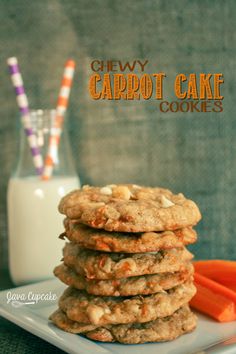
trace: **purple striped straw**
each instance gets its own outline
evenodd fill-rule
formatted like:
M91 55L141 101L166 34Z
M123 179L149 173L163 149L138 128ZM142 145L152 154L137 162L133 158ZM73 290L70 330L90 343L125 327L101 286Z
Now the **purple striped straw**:
M8 58L7 62L9 69L13 86L15 90L17 103L21 113L22 117L22 121L32 156L34 165L36 169L37 175L41 175L43 171L43 159L40 150L38 146L37 139L32 127L30 117L30 112L27 97L25 93L23 82L18 63L17 58L13 57Z

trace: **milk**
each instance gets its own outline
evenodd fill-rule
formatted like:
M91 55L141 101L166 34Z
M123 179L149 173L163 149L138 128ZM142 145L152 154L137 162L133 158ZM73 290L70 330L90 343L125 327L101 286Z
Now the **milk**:
M9 245L9 254L10 272L12 279L16 285L37 281L53 277L53 268L59 263L62 256L62 252L63 242L57 237L64 231L63 224L64 215L59 214L57 209L60 199L70 191L79 187L79 181L77 177L54 177L48 181L43 181L38 177L30 177L20 178L14 177L10 179L8 187L8 223Z

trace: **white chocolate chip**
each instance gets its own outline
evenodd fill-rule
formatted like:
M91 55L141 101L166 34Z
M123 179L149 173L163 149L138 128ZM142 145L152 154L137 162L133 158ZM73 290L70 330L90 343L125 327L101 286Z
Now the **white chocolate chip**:
M152 241L154 242L156 240L157 236L157 234L153 232L145 232L147 233L143 233L141 236L141 240L145 242L148 241Z
M175 205L173 202L168 199L163 195L161 197L161 203L163 208L167 208L172 206Z
M122 199L129 200L131 196L131 193L128 187L126 186L119 186L115 187L112 191L112 195L115 199L116 198Z
M134 184L131 186L136 189L141 189L142 187L138 185Z
M110 314L111 312L112 311L108 308L105 308L104 310L105 314Z
M83 185L82 188L82 190L89 190L91 187L88 185Z
M140 309L138 305L136 304L133 304L129 305L129 310L136 314L140 312Z
M104 309L100 306L99 306L92 304L88 306L87 311L88 317L92 324L98 324L99 322L99 321L104 314L105 313Z
M108 206L105 209L104 214L108 219L113 220L118 220L120 216L120 214L115 208ZM109 222L109 221L110 220L106 221Z
M101 193L105 195L112 195L112 189L110 187L106 186L104 188L103 186L100 190L100 194Z

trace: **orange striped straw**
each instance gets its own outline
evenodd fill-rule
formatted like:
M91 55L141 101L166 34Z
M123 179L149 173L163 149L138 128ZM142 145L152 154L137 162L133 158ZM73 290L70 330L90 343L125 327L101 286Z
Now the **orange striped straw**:
M44 166L44 170L42 175L42 179L47 180L51 178L53 171L54 166L58 159L58 150L64 119L64 117L68 104L69 97L73 79L75 67L75 62L72 60L68 60L65 65L64 70L63 76L60 89L57 103L56 114L51 130L51 134L50 134L48 151L45 159Z

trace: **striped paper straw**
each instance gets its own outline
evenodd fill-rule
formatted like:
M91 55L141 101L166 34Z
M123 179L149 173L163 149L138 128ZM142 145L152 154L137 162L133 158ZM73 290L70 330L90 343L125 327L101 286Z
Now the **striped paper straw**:
M42 178L46 180L50 179L52 175L54 166L57 162L58 156L58 149L63 125L64 117L68 104L69 97L73 79L75 67L75 62L72 60L68 60L65 65L60 89L57 103L56 114L51 131L49 142L49 146L47 154L44 165L44 169L43 173Z
M18 63L17 58L13 57L8 58L7 62L9 69L11 77L12 83L14 87L16 95L17 103L21 113L23 126L27 137L33 160L34 165L36 169L37 175L41 175L43 171L43 160L37 143L37 139L32 127L30 118L30 114L27 96L26 96L23 83L22 77L20 72Z

